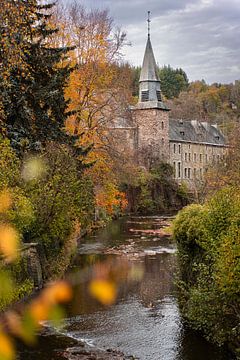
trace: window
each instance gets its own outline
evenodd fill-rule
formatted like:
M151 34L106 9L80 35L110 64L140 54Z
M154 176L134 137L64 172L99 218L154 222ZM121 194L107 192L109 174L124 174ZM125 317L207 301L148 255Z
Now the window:
M202 172L203 174L202 169L201 167L199 171L200 173L200 178L202 178Z
M196 168L194 168L194 178L196 178Z
M181 145L179 143L179 148L178 149L180 155L181 152Z
M176 178L176 162L173 162L174 174L174 178Z
M184 170L184 177L187 178L188 169L186 167Z
M191 160L191 153L189 153L189 163Z
M141 101L144 102L149 100L149 90L143 90L141 93Z
M156 92L157 96L157 99L160 103L161 99L161 93L158 89Z
M178 178L181 178L181 164L182 163L178 162Z
M164 122L162 120L161 125L162 131L164 128Z
M202 154L200 154L200 162L202 162Z
M197 155L198 154L194 153L194 162L198 161L197 160Z
M185 160L187 163L187 153L185 153Z
M174 144L173 148L173 152L176 153L176 144Z
M188 178L191 179L191 168L188 168Z
M206 164L208 161L208 155L206 153L205 158Z

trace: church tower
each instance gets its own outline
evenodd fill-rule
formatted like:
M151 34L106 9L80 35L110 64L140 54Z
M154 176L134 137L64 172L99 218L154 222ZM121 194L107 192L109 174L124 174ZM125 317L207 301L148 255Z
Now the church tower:
M169 109L162 101L160 84L160 80L157 72L157 68L153 51L150 38L150 12L148 12L148 34L146 47L139 82L139 97L137 105L133 109L133 115L138 131L138 150L138 160L139 164L149 167L156 161L169 161Z

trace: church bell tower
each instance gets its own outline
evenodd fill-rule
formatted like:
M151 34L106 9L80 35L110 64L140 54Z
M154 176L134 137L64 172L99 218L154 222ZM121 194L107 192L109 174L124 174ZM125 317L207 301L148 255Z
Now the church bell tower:
M165 161L166 163L169 159L169 109L163 102L161 93L160 80L158 74L157 67L152 47L150 36L150 10L148 13L148 33L146 47L139 82L139 97L137 105L133 108L133 116L138 129L138 163L146 167L151 167L154 162Z

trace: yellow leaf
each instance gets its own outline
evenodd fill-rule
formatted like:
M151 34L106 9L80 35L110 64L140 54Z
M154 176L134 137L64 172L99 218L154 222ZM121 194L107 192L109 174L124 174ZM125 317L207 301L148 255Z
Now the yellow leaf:
M19 236L17 232L12 226L6 224L4 225L0 225L0 250L4 255L7 259L7 261L13 261L17 256L17 252L19 244Z
M33 319L38 323L47 319L48 317L49 311L49 305L39 299L35 301L30 305L30 313Z
M4 334L5 333L0 332L0 360L11 360L15 357L15 353L12 342L11 341L9 337Z
M66 302L72 299L72 290L69 284L63 281L62 281L54 284L45 289L43 296L45 301L52 303Z
M104 280L92 280L89 287L90 294L103 304L105 305L109 305L113 304L116 298L116 285L112 282Z

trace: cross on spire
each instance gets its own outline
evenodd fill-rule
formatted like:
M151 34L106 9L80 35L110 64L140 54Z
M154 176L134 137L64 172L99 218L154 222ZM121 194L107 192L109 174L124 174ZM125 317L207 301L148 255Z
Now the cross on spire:
M150 11L148 11L148 21L147 19L148 25L148 38L150 38L150 21L151 23L150 16Z

